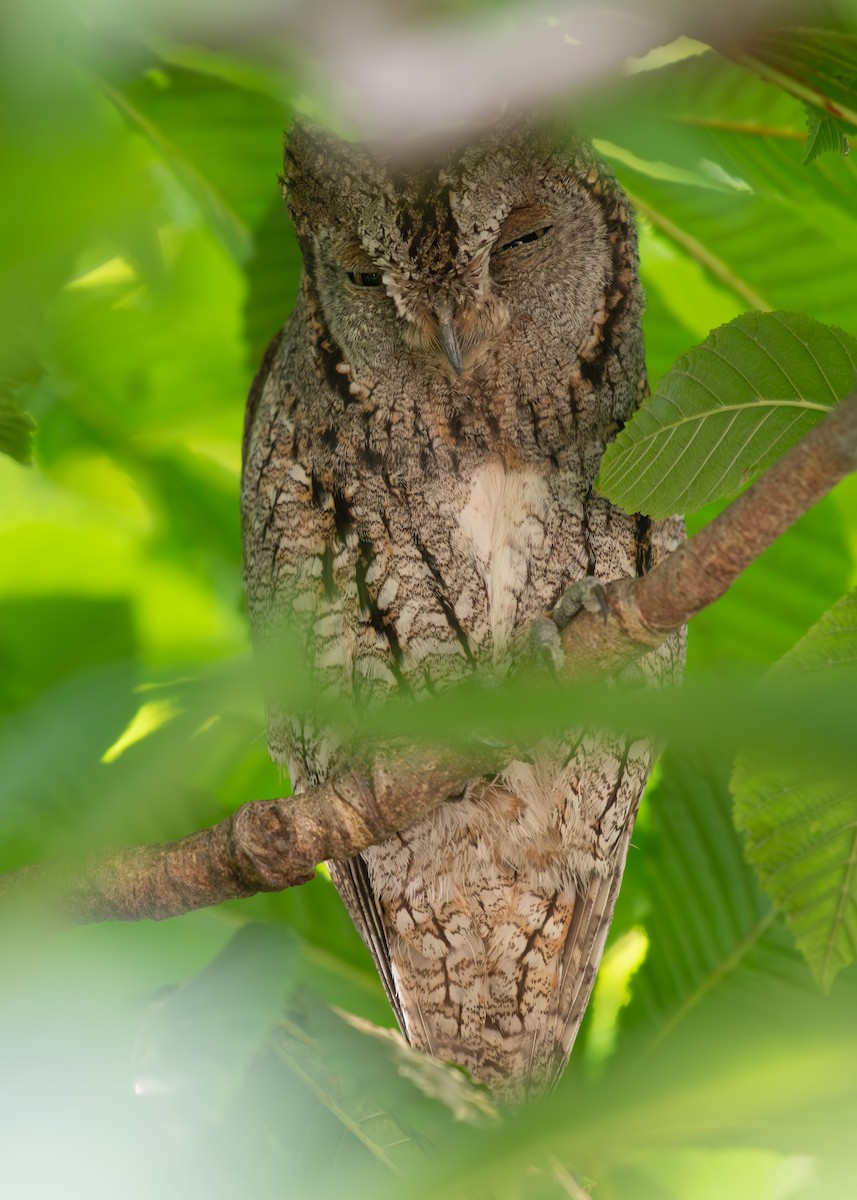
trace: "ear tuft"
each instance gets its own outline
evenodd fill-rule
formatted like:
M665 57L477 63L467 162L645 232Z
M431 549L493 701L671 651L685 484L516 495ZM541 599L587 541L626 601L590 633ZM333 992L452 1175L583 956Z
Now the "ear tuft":
M358 146L344 139L318 123L307 118L299 117L294 120L284 140L284 162L281 183L285 200L299 236L312 225L314 216L323 208L331 209L339 202L345 189L340 184L350 176L357 174L365 162Z

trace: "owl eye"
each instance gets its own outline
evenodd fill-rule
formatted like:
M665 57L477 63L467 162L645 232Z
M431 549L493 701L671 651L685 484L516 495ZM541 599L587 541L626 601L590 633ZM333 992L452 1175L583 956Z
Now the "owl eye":
M553 227L549 225L522 235L501 246L501 251L507 251L538 240L546 235Z
M347 272L350 282L362 287L377 287L382 285L382 274L379 272Z

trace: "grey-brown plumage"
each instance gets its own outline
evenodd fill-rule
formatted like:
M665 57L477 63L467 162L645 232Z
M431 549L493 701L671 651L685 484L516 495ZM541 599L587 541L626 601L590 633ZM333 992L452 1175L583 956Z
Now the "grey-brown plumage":
M508 669L519 633L581 579L608 580L641 572L679 543L682 524L625 514L593 492L604 446L638 405L646 390L635 232L627 202L614 180L575 136L531 122L506 120L430 167L400 166L313 127L296 126L285 147L285 187L306 266L295 312L269 350L249 400L245 442L243 509L247 591L258 650L269 660L285 631L298 632L319 684L361 706L397 692L419 700L477 671L501 674ZM546 1089L561 1073L589 997L615 904L637 805L652 763L651 745L614 736L570 730L564 739L535 746L526 761L512 761L495 781L474 780L460 802L443 804L416 825L347 863L332 864L332 875L375 960L404 1033L417 1048L461 1064L494 1089L515 1099ZM336 733L281 707L274 684L268 700L269 747L298 792L335 770L345 752ZM655 683L679 671L682 649L676 641L646 658L635 671Z

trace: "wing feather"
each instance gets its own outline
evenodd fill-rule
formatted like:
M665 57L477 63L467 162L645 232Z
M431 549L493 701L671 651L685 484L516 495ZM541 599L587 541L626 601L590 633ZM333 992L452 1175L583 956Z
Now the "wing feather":
M346 861L328 863L331 877L341 896L361 937L371 954L401 1031L406 1032L406 1024L400 998L396 988L388 942L378 904L370 882L366 865L360 854Z
M559 968L555 1004L556 1019L552 1036L554 1041L554 1061L549 1090L557 1084L567 1064L593 989L613 915L624 871L633 825L632 816L617 846L611 870L606 876L593 876L587 888L577 896Z

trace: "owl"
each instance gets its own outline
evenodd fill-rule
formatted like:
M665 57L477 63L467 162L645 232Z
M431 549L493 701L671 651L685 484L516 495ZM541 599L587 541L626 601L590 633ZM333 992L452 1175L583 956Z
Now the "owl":
M603 450L647 394L636 237L628 201L589 145L559 122L506 117L426 161L348 142L312 124L297 123L286 140L283 186L305 265L294 313L269 348L249 396L245 428L242 493L245 581L257 652L270 666L284 638L300 643L318 695L337 697L344 724L333 727L311 711L292 711L278 694L276 669L268 671L267 718L270 751L299 793L348 766L347 716L391 697L416 704L473 675L488 681L502 679L514 666L525 630L587 584L641 574L681 542L682 522L624 513L593 490ZM332 878L372 955L403 1033L418 1050L462 1066L501 1097L515 1103L552 1088L566 1064L592 989L620 885L638 802L653 762L652 744L621 735L570 728L551 735L388 840L330 868ZM625 674L654 686L680 673L684 647L676 637Z

